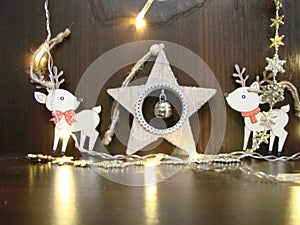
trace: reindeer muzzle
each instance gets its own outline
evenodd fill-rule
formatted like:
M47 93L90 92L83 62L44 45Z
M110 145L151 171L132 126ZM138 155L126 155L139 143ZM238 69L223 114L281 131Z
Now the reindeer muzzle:
M75 99L79 102L83 102L83 98L76 97L78 98Z

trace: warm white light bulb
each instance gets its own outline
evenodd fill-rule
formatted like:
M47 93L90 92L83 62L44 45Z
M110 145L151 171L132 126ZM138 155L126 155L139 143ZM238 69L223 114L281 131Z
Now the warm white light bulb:
M47 53L46 47L44 44L39 50L34 57L34 62L36 66L44 66L47 61L47 56L46 51Z
M141 11L139 13L136 18L136 28L139 29L145 26L146 24L145 20L144 19L145 14L146 14L152 4L154 0L148 0Z
M145 19L137 17L136 20L136 24L135 24L137 29L140 29L146 26L146 22Z

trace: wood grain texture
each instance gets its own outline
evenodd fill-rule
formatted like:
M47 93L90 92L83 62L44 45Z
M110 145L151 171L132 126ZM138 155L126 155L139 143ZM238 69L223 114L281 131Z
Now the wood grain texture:
M229 92L235 89L236 85L231 77L236 63L247 68L247 72L251 75L250 81L255 80L255 76L261 73L266 65L265 57L273 55L269 39L274 33L273 29L269 28L270 18L274 16L275 9L271 0L223 0L197 1L202 3L182 13L176 14L167 18L158 16L163 22L154 19L156 11L151 11L147 16L150 22L144 32L136 32L132 20L137 13L141 5L140 1L130 1L117 11L112 9L116 5L108 4L108 0L97 1L89 0L80 1L74 0L67 1L51 0L49 6L51 13L51 25L54 36L71 25L72 34L64 43L56 47L52 52L55 62L59 69L64 70L66 81L64 87L74 92L81 76L94 60L109 50L126 43L143 40L161 40L175 43L191 50L205 61L212 70L224 92ZM34 86L29 83L28 68L29 62L28 57L45 39L46 35L43 2L34 0L13 1L3 0L0 3L1 16L0 35L0 66L1 76L0 89L2 94L0 118L0 152L32 152L51 153L54 126L48 122L50 114L45 108L34 101L33 96ZM280 55L287 60L286 73L278 78L282 80L289 80L299 88L300 19L298 15L300 11L300 6L297 0L284 1L285 25L280 29L280 33L285 35L285 46L280 48ZM242 117L238 113L227 107L227 128L221 151L228 152L241 149L243 140L242 134L244 125ZM300 120L290 112L290 122L287 127L289 134L282 154L289 155L298 151ZM112 100L103 90L98 97L98 103L103 106L101 125L98 129L102 136L108 127ZM130 70L129 66L115 73L112 80L105 84L106 89L119 86ZM204 149L209 138L209 133L200 131L198 150ZM210 126L209 107L202 109L199 115L203 115L207 118L201 130L205 131ZM124 152L124 146L117 140L108 149L112 152ZM192 85L193 81L183 73L179 71L176 75L180 81ZM147 76L152 67L146 66L137 76ZM171 147L168 143L163 143L163 147L159 147L156 151L168 151ZM79 154L74 148L74 144L70 143L67 152L71 154ZM169 7L165 7L165 11L170 15L175 12ZM287 92L285 102L291 102L291 98ZM267 149L263 147L260 152L265 154ZM106 15L109 11L113 14Z

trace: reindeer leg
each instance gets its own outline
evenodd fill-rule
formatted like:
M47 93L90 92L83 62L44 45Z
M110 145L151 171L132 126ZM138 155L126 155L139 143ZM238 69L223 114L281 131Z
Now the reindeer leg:
M280 155L282 151L285 141L287 137L288 133L286 130L282 129L281 131L277 133L278 138L279 136L278 147L278 155Z
M67 145L68 143L69 137L65 138L63 138L62 148L62 152L63 154L66 150Z
M245 125L244 130L244 139L243 150L246 151L247 150L247 146L249 138L251 131L252 130L249 130Z
M82 130L80 133L80 148L83 149L86 138L86 136L84 132Z
M257 141L256 136L256 132L253 132L252 143L252 144L251 148L254 149L254 147L258 147L257 146ZM255 148L255 149L256 149L257 148Z
M274 144L275 136L272 131L270 131L270 135L269 150L269 154L272 154L273 144Z
M59 141L59 131L57 127L55 127L54 134L54 140L53 147L53 151L56 151L57 150L57 146Z
M99 132L95 130L93 132L89 137L89 149L90 151L93 150L94 146L98 136Z

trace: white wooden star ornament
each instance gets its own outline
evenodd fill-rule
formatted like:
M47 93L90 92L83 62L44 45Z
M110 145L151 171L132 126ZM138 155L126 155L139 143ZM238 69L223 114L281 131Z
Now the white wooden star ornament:
M190 125L189 118L192 114L196 112L216 93L216 89L184 86L179 85L175 76L166 57L164 50L160 48L158 55L145 85L135 86L120 88L108 89L107 92L128 111L134 116L127 146L126 154L130 155L135 153L150 144L156 141L160 138L163 138L177 147L188 153L190 158L194 158L198 156L195 143ZM182 108L180 117L176 124L171 127L168 127L164 129L154 127L146 121L143 115L143 107L144 99L151 93L157 90L167 90L175 94L180 102Z

